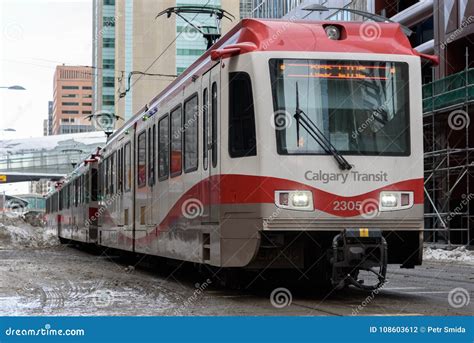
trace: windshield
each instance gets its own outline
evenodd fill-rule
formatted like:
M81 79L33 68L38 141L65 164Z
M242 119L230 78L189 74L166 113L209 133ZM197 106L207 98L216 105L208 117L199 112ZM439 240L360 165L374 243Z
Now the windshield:
M296 83L298 85L299 109L305 113L341 154L356 155L409 155L409 110L408 67L406 63L369 61L342 61L287 59L271 59L270 66L278 150L279 154L326 154L325 150L306 130L302 129L294 116L297 109Z

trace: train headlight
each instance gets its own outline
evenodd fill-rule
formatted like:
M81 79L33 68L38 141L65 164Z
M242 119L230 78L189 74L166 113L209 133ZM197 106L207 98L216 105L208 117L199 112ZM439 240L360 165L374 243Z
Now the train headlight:
M400 191L402 192L395 191L387 192L385 191L380 193L380 211L389 211L407 209L412 207L414 203L414 193L410 191Z
M275 203L277 207L288 209L306 211L311 211L314 209L313 204L313 196L311 191L275 191Z
M340 36L340 32L339 28L333 25L329 25L324 28L328 38L332 40L339 40Z
M383 192L381 195L381 197L380 202L382 207L396 207L398 202L398 200L397 202L398 197L396 193L387 193Z

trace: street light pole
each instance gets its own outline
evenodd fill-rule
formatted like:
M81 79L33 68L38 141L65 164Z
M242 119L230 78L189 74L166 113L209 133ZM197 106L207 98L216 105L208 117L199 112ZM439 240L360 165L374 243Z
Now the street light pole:
M27 90L23 87L18 85L15 85L11 86L0 86L0 88L4 89L15 90Z

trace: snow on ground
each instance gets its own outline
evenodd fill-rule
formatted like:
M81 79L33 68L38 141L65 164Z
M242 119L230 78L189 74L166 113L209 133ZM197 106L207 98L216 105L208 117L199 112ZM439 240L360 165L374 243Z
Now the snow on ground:
M56 231L50 228L40 227L36 227L24 222L20 219L16 219L14 220L8 220L4 223L0 223L0 249L4 250L8 249L49 247L57 245L59 243L56 235Z
M464 247L459 247L453 250L438 249L429 247L424 248L423 259L426 260L430 260L452 262L463 262L471 264L474 264L474 251L469 250Z

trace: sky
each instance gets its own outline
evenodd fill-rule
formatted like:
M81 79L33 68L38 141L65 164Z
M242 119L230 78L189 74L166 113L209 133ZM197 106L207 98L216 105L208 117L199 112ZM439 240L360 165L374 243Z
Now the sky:
M92 65L92 0L0 0L0 86L20 85L27 89L23 91L0 89L0 139L36 137L43 135L43 120L47 118L48 112L48 101L53 100L53 78L56 65ZM17 184L0 185L0 192L5 191L9 194L24 193L27 188L27 183L15 183ZM3 131L10 128L15 129L15 132Z
M56 65L92 65L92 0L0 0L0 86L22 85L26 91L20 91L0 89L0 139L14 136L16 138L43 136L43 120L47 118L48 101L53 99L53 78ZM16 129L15 133L3 131L10 128Z

